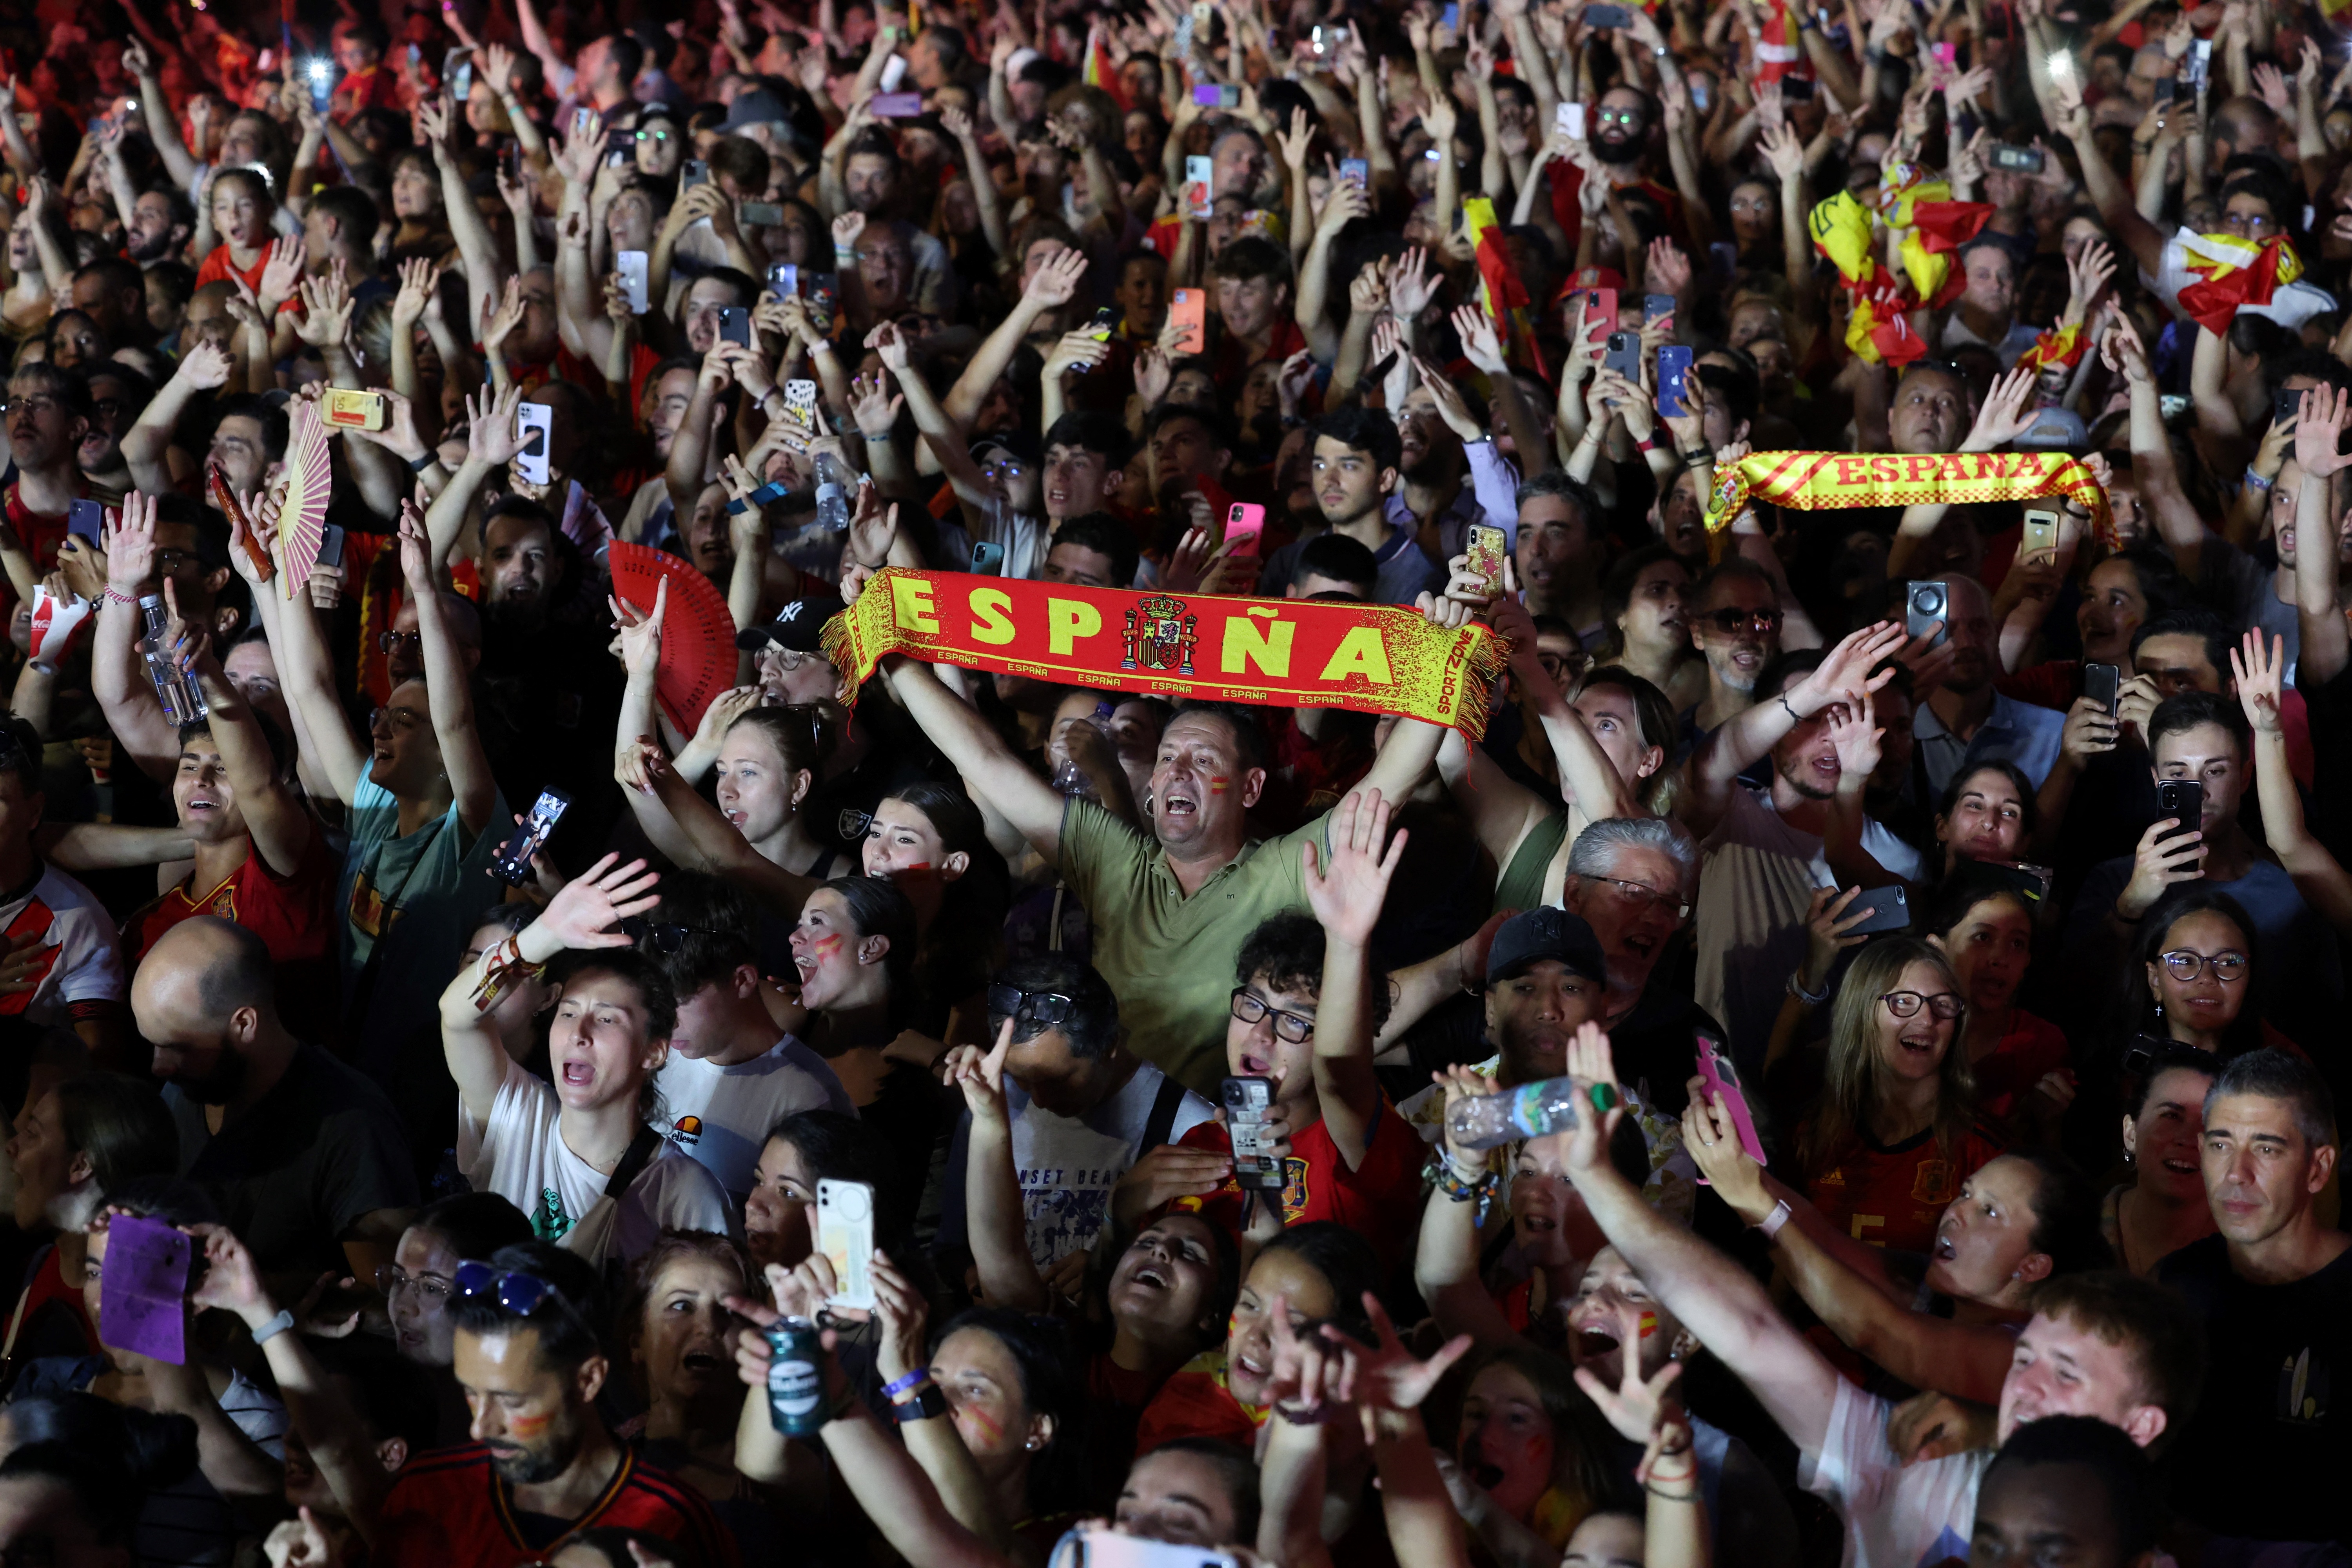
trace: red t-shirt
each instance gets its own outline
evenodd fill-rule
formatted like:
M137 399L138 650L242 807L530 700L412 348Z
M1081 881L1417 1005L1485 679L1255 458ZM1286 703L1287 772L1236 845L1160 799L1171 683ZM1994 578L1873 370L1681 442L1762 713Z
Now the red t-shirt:
M1386 1266L1397 1261L1420 1208L1420 1172L1427 1147L1384 1098L1372 1127L1370 1147L1361 1163L1351 1171L1333 1141L1325 1118L1292 1136L1292 1153L1285 1160L1283 1225L1335 1219L1367 1237ZM1230 1177L1224 1187L1204 1197L1181 1197L1170 1205L1174 1210L1198 1212L1233 1231L1241 1230L1243 1191ZM1224 1124L1210 1121L1197 1124L1179 1141L1184 1146L1230 1154L1230 1138Z
M1139 1457L1179 1437L1207 1436L1249 1450L1255 1448L1257 1429L1270 1415L1271 1408L1244 1405L1231 1391L1226 1382L1226 1351L1222 1344L1191 1361L1166 1382L1141 1415L1133 1452Z
M382 1568L517 1568L554 1556L563 1542L587 1528L608 1527L643 1532L683 1545L691 1560L711 1568L738 1568L739 1555L734 1539L719 1523L700 1495L661 1470L642 1464L627 1450L601 1497L580 1518L560 1522L517 1514L509 1488L492 1468L488 1448L469 1444L424 1454L402 1471L384 1504L372 1561ZM549 1540L527 1541L532 1524L559 1526Z
M1932 1129L1893 1147L1881 1147L1859 1133L1821 1175L1809 1182L1805 1195L1843 1231L1859 1240L1892 1250L1924 1253L1932 1247L1938 1220L1966 1178L2004 1151L1991 1132L1979 1127L1965 1134L1948 1160L1937 1142Z
M2021 1101L2046 1074L2068 1064L2067 1037L2056 1026L2021 1009L2014 1010L2009 1028L1992 1053L1973 1065L1979 1111L1988 1118L2005 1123Z
M196 288L238 276L259 295L262 276L269 258L269 246L267 242L261 247L257 261L250 268L239 269L234 266L230 245L225 239L210 252L200 265L196 280Z
M335 935L334 906L340 863L315 826L297 868L282 878L251 850L234 873L209 891L196 891L185 881L132 913L124 922L120 936L131 968L164 933L182 921L199 915L212 915L243 926L262 937L280 974L279 994L289 1025L302 1037L321 1038L334 1020L340 979Z

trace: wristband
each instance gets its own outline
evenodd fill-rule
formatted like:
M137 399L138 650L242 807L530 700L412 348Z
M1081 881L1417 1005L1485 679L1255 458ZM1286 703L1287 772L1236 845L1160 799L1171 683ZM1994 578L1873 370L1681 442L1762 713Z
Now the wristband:
M293 1327L295 1320L291 1310L282 1309L271 1319L252 1331L253 1342L257 1346L265 1344L271 1339Z
M895 1420L901 1426L948 1415L949 1405L943 1391L935 1384L926 1383L913 1399L894 1404L892 1410Z
M917 1368L886 1384L882 1391L884 1396L893 1403L899 1403L901 1395L931 1379L928 1368Z
M440 461L437 453L428 449L426 453L408 464L413 473L421 474L428 468L436 465Z
M1678 454L1682 458L1686 468L1693 469L1714 463L1714 455L1712 451L1706 449L1693 451L1677 448Z
M1832 994L1831 988L1825 984L1818 994L1806 990L1801 984L1801 968L1790 974L1787 982L1788 993L1810 1007L1818 1007L1829 1000Z
M1635 445L1637 451L1646 454L1657 448L1654 431L1637 439Z
M1763 1221L1752 1227L1762 1235L1768 1243L1774 1239L1781 1227L1789 1221L1792 1213L1791 1206L1785 1198L1778 1201L1773 1210Z
M138 601L134 596L123 595L113 589L110 583L102 595L101 603L119 602L135 610L138 606Z
M2275 481L2260 475L2250 464L2244 474L2245 482L2259 490L2267 491L2273 489Z
M1801 723L1804 721L1803 716L1797 715L1787 701L1785 690L1777 695L1777 700L1794 722Z

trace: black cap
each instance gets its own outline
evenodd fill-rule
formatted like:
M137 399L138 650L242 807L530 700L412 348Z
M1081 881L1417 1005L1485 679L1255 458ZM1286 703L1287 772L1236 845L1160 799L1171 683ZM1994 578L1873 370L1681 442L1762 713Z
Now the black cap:
M1548 959L1560 962L1569 971L1598 984L1606 984L1606 962L1602 948L1591 927L1581 918L1558 907L1543 907L1515 915L1498 929L1490 947L1486 973L1488 985L1518 976L1538 962Z
M740 649L755 650L773 645L806 654L821 651L823 629L831 615L841 608L839 601L803 597L787 604L772 623L739 631L735 641Z

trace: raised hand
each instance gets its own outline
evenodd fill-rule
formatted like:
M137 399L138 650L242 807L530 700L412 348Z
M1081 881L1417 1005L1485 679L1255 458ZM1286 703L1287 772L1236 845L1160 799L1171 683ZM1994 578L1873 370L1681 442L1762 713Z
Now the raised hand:
M153 499L134 489L124 496L118 521L102 531L110 585L118 593L136 598L140 587L152 578L156 505Z
M2352 465L2352 456L2342 451L2342 435L2347 424L2352 424L2352 394L2322 384L2304 394L2295 433L2295 458L2306 475L2322 479Z
M1040 267L1024 289L1024 300L1047 308L1057 308L1073 299L1087 268L1087 258L1081 250L1071 248L1060 252Z
M2229 657L2241 703L2252 728L2273 734L2282 731L2281 705L2283 700L2284 666L2284 637L2266 638L2259 629L2243 633L2242 649L2231 648Z
M1303 847L1303 883L1308 905L1331 939L1360 951L1368 944L1409 835L1403 828L1390 836L1391 805L1377 789L1349 793L1340 804L1330 822L1331 847L1327 862L1311 838Z
M1986 452L2014 440L2033 426L2037 413L2032 403L2037 375L2032 369L2019 369L1997 380L1986 398L1961 451Z
M403 261L399 268L400 286L392 306L392 320L394 330L412 331L415 324L424 315L427 301L438 281L439 268L432 259L420 257Z
M1874 703L1866 692L1856 705L1841 704L1831 708L1827 729L1843 771L1848 776L1866 778L1879 766L1885 731L1874 726Z
M306 265L306 245L299 236L279 237L271 244L268 261L262 273L257 297L266 325L278 306L295 296Z
M993 1126L1003 1124L1007 1117L1003 1081L1005 1059L1013 1041L1015 1021L1010 1015L1001 1024L992 1047L983 1054L975 1047L960 1047L950 1053L944 1065L946 1081L960 1089L974 1121Z
M483 388L478 406L474 394L466 395L465 402L467 417L467 460L495 467L509 463L521 448L523 438L516 425L516 411L523 398L520 386L511 386L502 394Z
M1653 1378L1643 1379L1637 1348L1642 1337L1641 1309L1631 1301L1617 1300L1612 1310L1621 1346L1621 1376L1616 1388L1609 1387L1590 1368L1577 1367L1573 1374L1578 1384L1621 1436L1632 1441L1647 1441L1670 1397L1671 1388L1685 1369L1681 1362L1668 1361Z
M485 318L479 340L485 351L496 352L523 320L525 310L520 276L509 276L502 295L495 303L487 300L483 302Z
M555 896L535 922L569 950L632 946L633 937L617 928L620 921L655 909L660 901L654 890L660 879L641 858L620 865L618 854L607 854Z
M667 578L657 582L656 602L650 612L642 612L616 595L608 595L608 604L614 614L625 671L632 675L651 674L658 666L663 625L666 618Z
M1425 248L1415 247L1403 254L1391 276L1389 288L1391 314L1399 321L1409 321L1418 319L1435 294L1443 280L1443 273L1433 276L1428 269L1428 256Z
M338 261L331 271L316 279L303 279L297 287L304 312L295 330L302 342L323 350L338 348L344 343L355 303L346 284L343 264Z

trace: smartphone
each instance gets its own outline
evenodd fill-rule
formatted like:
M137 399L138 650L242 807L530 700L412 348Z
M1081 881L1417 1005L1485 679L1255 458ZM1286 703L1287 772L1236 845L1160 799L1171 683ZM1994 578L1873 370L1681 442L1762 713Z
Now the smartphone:
M1599 323L1604 331L1612 332L1617 329L1618 308L1618 291L1609 288L1596 288L1585 291L1584 321Z
M339 525L325 522L321 527L321 539L316 564L339 568L342 564L346 538L346 530Z
M1584 23L1597 31L1625 29L1629 23L1629 12L1626 6L1616 5L1587 5L1580 15Z
M869 102L869 112L877 119L914 118L924 112L920 92L895 92L878 93Z
M1704 1080L1706 1094L1722 1096L1743 1150L1759 1165L1769 1164L1769 1157L1759 1137L1730 1050L1725 1042L1705 1031L1695 1032L1697 1075Z
M2083 668L2083 696L2097 700L2110 718L2117 714L2121 679L2119 667L2088 662Z
M1641 337L1637 331L1614 331L1608 335L1603 367L1638 384L1641 378Z
M2195 91L2201 94L2208 85L2212 45L2210 38L2200 38L2193 41L2189 60L2189 79Z
M1575 101L1562 101L1557 105L1555 114L1555 130L1560 133L1574 140L1584 140L1586 133L1586 113L1584 104Z
M2154 100L2161 105L2174 102L2177 97L2179 85L2177 78L2168 77L2158 79L2155 84Z
M1911 920L1906 890L1899 883L1884 888L1864 891L1847 906L1840 920L1841 924L1860 913L1866 916L1860 923L1846 928L1846 934L1873 934L1906 929Z
M1810 101L1814 96L1814 84L1811 79L1794 76L1785 76L1780 80L1784 100L1793 101Z
M1711 113L1711 96L1707 82L1702 79L1687 80L1686 86L1694 107L1702 114Z
M1688 414L1687 380L1695 357L1695 349L1691 346L1668 344L1660 346L1657 360L1657 407L1661 416L1682 417Z
M871 1310L875 1305L872 1268L875 1241L873 1189L868 1184L820 1178L817 1186L815 1247L831 1264L838 1289L827 1300L827 1306Z
M635 132L630 128L619 127L606 131L606 149L609 161L624 163L634 161Z
M1281 1194L1286 1177L1279 1163L1269 1155L1261 1131L1273 1099L1273 1080L1261 1077L1226 1077L1222 1082L1221 1098L1232 1146L1235 1183L1245 1192Z
M1670 294L1647 293L1643 299L1644 325L1654 324L1674 314L1676 307L1676 298Z
M588 106L575 109L572 125L574 134L585 133L594 118L595 110Z
M769 287L780 300L796 297L799 291L798 268L794 264L776 263L769 267L767 278Z
M817 382L812 379L795 378L784 383L785 410L784 416L814 429L815 421L815 412L819 389Z
M631 313L643 316L649 309L648 253L641 250L622 250L616 254L615 269L623 280Z
M1239 556L1255 557L1260 553L1265 523L1265 509L1261 505L1235 502L1230 509L1225 524L1224 542L1234 547L1232 553Z
M320 407L323 423L331 427L380 431L384 428L386 421L386 403L382 394L371 391L329 388L320 399Z
M473 66L470 58L459 64L450 79L453 100L461 105L469 98L473 73Z
M1194 101L1198 107L1231 110L1239 107L1241 90L1238 85L1210 83L1198 85L1193 89Z
M499 850L490 868L490 874L510 886L521 887L532 879L530 861L551 834L572 800L565 791L549 788L541 790L528 817L518 826Z
M748 310L740 307L724 307L719 313L719 329L721 341L748 346L751 342L751 318Z
M1108 342L1117 326L1118 312L1109 307L1102 307L1096 310L1086 330L1087 335L1099 342Z
M1118 1533L1108 1526L1091 1525L1076 1528L1062 1537L1050 1559L1054 1568L1237 1568L1239 1559L1230 1552Z
M99 501L77 499L69 503L68 517L68 534L85 539L92 549L102 548L102 532L106 508Z
M1004 546L993 542L983 541L973 543L969 569L973 574L989 575L1001 575L1005 559Z
M518 405L516 415L518 434L523 443L514 460L514 470L522 479L543 486L551 481L549 448L552 417L551 405L526 402Z
M2168 838L2185 833L2201 831L2204 786L2201 781L2191 779L2165 779L2157 782L2158 819L2172 819L2182 825L2176 833L2165 835Z
M904 56L893 55L886 62L878 79L878 95L887 96L898 93L906 75L908 65Z
M1171 320L1184 330L1173 346L1179 354L1202 354L1206 350L1205 310L1205 292L1198 289L1180 289L1173 291L1170 309Z
M2037 174L2043 171L2045 160L2042 153L2032 148L1997 143L1990 148L1990 160L1994 168L2013 172Z
M1492 595L1503 592L1505 563L1509 552L1509 540L1504 530L1490 524L1473 524L1467 531L1466 548L1468 569L1482 578L1487 595Z
M1186 160L1184 195L1186 211L1192 218L1205 221L1213 215L1213 161L1208 156L1188 156Z
M2055 510L2030 510L2024 513L2022 540L2018 558L2021 563L2040 560L2055 562L2060 538L2060 516Z
M323 115L328 110L331 103L335 84L334 66L331 60L322 58L311 59L307 68L308 85L314 110ZM465 91L459 91L458 101L463 102Z
M1206 33L1213 26L1214 8L1210 0L1194 0L1189 14L1197 32Z
M708 183L709 178L707 161L700 159L687 159L681 165L679 190L683 191Z
M1339 176L1342 182L1355 184L1360 188L1369 188L1369 165L1367 161L1362 159L1345 159L1339 163Z
M831 331L839 294L839 277L833 273L811 273L808 278L809 288L806 295L813 324L821 331Z
M2273 426L2284 426L2299 417L2303 393L2282 390L2273 394Z
M780 227L783 220L783 209L780 204L755 202L747 202L740 205L739 211L739 222L745 226L759 228Z
M1948 639L1948 629L1944 624L1948 616L1948 588L1941 581L1914 581L1906 584L1906 634L1914 638L1932 637L1931 647L1943 646Z
M1935 61L1948 71L1956 67L1956 46L1949 42L1937 42L1931 46L1931 55Z
M1319 56L1327 51L1326 30L1322 25L1312 26L1310 37L1312 51Z

